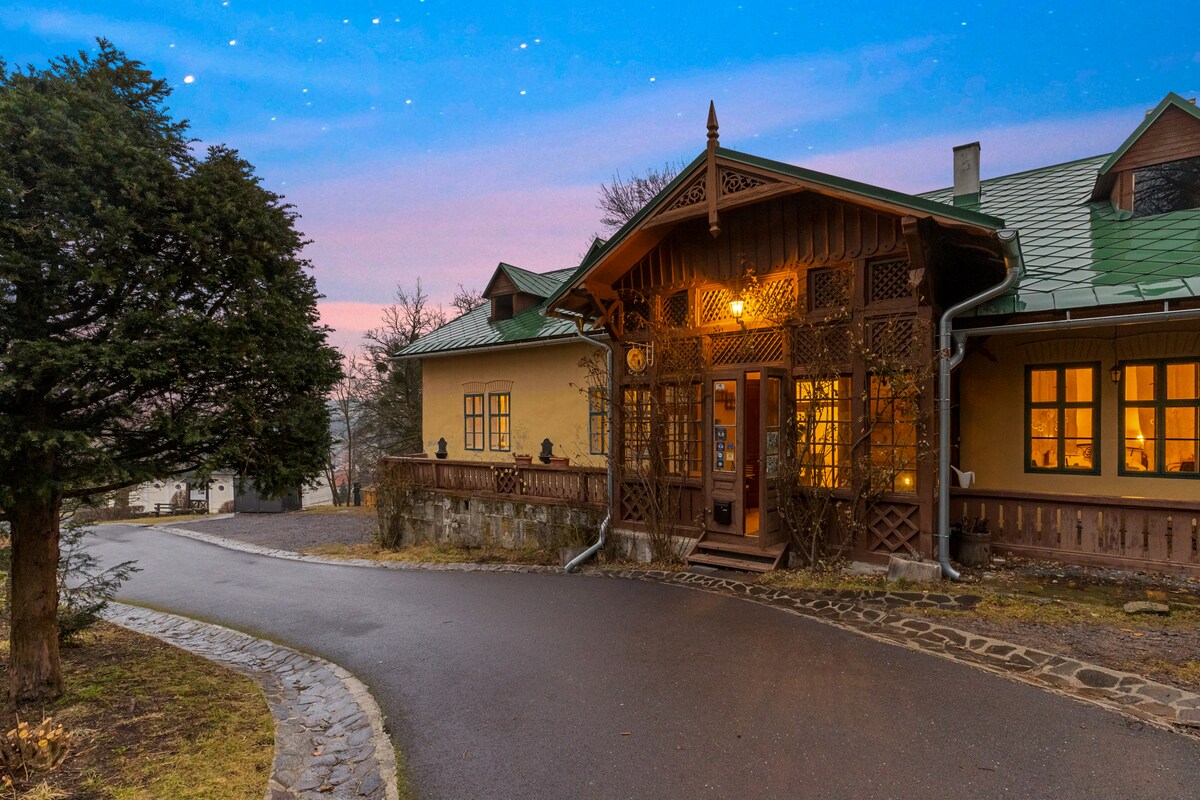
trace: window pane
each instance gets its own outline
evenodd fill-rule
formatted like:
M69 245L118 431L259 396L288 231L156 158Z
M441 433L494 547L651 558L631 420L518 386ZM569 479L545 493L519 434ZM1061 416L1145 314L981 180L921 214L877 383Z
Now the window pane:
M1073 439L1069 438L1065 440L1064 466L1069 469L1091 470L1094 466L1094 442L1090 439Z
M1200 427L1197 417L1200 413L1200 408L1194 406L1186 408L1166 408L1164 432L1165 468L1167 472L1197 472L1196 457L1200 442L1197 434Z
M713 382L714 470L720 472L734 472L736 467L737 417L737 382L733 380Z
M1058 409L1031 409L1030 419L1031 423L1030 433L1033 438L1056 438L1058 434Z
M1065 401L1069 403L1078 402L1092 402L1095 379L1095 371L1093 367L1085 367L1081 368L1069 368L1065 370Z
M1167 400L1194 400L1200 397L1198 393L1198 371L1200 371L1200 364L1196 363L1188 364L1167 364L1166 369Z
M1151 401L1155 399L1154 382L1154 375L1155 369L1154 365L1127 365L1124 370L1125 396L1125 401Z
M1125 415L1124 463L1126 471L1153 471L1157 469L1155 462L1155 410L1151 408L1127 408Z
M1034 437L1031 441L1031 466L1043 468L1054 469L1059 468L1058 438L1040 438Z
M1031 370L1031 401L1037 403L1043 403L1057 402L1058 397L1057 392L1058 369L1049 369L1047 370Z
M849 476L847 472L850 412L850 377L841 377L833 380L819 381L798 381L796 385L796 419L797 431L796 452L801 485L832 487L844 485Z

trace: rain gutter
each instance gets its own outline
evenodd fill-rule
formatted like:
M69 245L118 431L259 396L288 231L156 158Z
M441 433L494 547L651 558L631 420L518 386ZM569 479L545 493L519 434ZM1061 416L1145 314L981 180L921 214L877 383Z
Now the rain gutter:
M570 573L592 557L604 546L613 516L615 497L614 441L613 421L610 414L607 430L607 440L606 444L607 456L607 513L600 526L597 541L582 553L565 565L565 572ZM608 410L612 409L612 399L615 395L614 358L614 348L608 343L591 337L583 333L581 320L574 330L576 336L591 345L602 348L606 351L607 387Z
M962 576L950 563L949 550L950 461L951 385L952 370L961 363L965 353L965 336L954 337L953 324L955 317L1014 288L1024 273L1024 264L1020 249L1018 231L1011 229L1003 229L995 232L1002 250L1006 270L1004 278L997 284L946 309L941 316L938 335L939 367L938 395L939 399L938 509L938 556L943 576L956 581Z

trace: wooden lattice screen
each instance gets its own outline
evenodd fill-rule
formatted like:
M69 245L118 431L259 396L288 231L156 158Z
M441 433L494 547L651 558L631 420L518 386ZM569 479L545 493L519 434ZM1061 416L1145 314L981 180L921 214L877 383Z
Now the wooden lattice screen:
M756 290L749 294L746 312L751 317L781 322L797 315L795 281L790 277L761 282Z
M796 366L816 365L827 366L849 364L851 348L851 332L849 324L835 324L831 325L807 325L796 327L793 336L793 359Z
M782 331L778 329L767 329L718 334L710 336L710 349L712 366L718 366L743 363L768 362L782 361L783 357L783 338Z
M912 294L912 287L910 283L910 267L908 259L903 257L873 261L869 266L869 298L872 302L907 298Z
M871 506L868 515L868 535L867 550L874 553L891 554L903 552L917 548L920 530L919 523L919 506L914 504L881 502Z
M843 268L832 267L812 270L809 273L810 291L809 295L813 309L836 308L844 306L849 302L850 288L850 271Z
M688 295L687 291L680 291L662 298L661 305L661 318L664 324L674 327L690 327L691 323L689 310Z
M870 323L870 338L872 351L885 358L909 360L918 352L916 338L916 324L914 319L909 316Z
M702 325L706 325L721 322L730 318L729 304L733 296L730 290L722 288L704 290L700 295L700 321Z

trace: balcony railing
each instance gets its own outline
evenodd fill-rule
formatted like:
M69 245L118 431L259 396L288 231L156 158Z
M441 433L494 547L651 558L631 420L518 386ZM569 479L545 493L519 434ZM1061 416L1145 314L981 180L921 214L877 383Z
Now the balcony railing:
M394 470L396 478L416 488L473 495L508 496L534 502L554 502L587 506L603 507L606 502L606 471L602 468L548 465L519 466L513 462L497 463L433 459L422 457L392 457L384 459L384 471Z

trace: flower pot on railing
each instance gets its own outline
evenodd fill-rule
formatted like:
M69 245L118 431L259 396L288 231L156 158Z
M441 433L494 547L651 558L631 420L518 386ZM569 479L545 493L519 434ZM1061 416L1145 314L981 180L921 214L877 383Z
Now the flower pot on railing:
M556 456L550 458L550 465L553 466L564 467L569 466L570 461L569 457L560 457Z
M517 466L522 467L527 467L532 465L532 455L526 454L514 454L514 458Z

